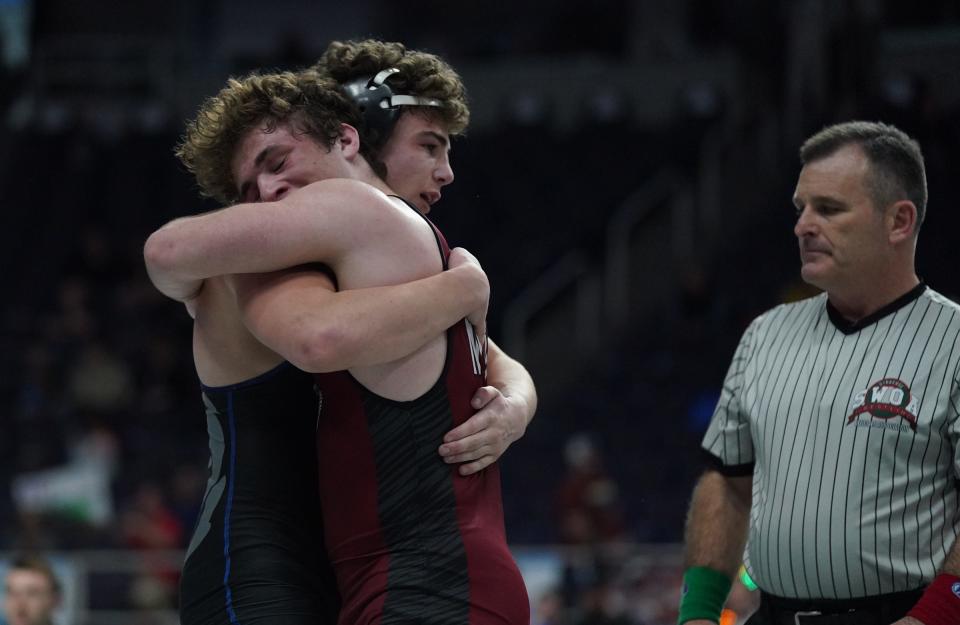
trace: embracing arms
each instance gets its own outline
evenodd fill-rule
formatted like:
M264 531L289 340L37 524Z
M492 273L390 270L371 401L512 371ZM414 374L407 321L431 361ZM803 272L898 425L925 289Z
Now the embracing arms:
M455 251L451 258L451 270L408 283L391 286L337 291L327 274L303 267L311 262L332 264L353 248L366 229L375 228L383 215L376 210L388 201L380 191L354 180L327 180L310 185L276 202L240 204L206 214L174 220L153 233L145 243L144 254L149 276L162 293L188 304L200 291L206 278L230 274L238 295L238 302L272 339L265 342L296 365L310 371L328 371L390 361L414 351L465 316L483 329L489 285L477 261L465 251Z

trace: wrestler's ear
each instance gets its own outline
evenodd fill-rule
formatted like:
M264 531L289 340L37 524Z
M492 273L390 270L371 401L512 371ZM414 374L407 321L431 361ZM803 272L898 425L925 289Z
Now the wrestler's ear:
M359 153L360 141L359 134L355 127L345 123L340 123L340 134L338 138L338 145L347 159L353 159Z

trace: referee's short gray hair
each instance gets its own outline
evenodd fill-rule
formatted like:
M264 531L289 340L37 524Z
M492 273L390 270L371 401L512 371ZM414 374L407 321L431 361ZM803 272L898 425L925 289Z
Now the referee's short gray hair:
M806 140L800 148L800 160L804 164L830 156L839 149L851 144L861 146L871 166L871 173L865 182L877 209L881 209L897 201L908 199L915 205L917 212L916 233L925 218L928 197L924 161L919 143L894 126L880 122L850 121L826 127Z

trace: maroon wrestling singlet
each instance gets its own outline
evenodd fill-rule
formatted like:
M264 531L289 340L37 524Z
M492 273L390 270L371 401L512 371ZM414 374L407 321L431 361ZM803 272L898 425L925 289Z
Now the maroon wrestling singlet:
M529 625L529 602L523 580L506 543L497 463L466 478L458 474L458 465L445 464L438 452L444 434L474 414L470 401L476 389L485 384L486 347L465 319L447 331L447 356L443 372L434 386L416 400L405 402L389 400L371 392L345 371L315 375L321 406L317 433L320 493L327 550L334 567L342 602L339 624L348 625L422 624L427 625ZM438 230L434 229L445 263L450 250Z

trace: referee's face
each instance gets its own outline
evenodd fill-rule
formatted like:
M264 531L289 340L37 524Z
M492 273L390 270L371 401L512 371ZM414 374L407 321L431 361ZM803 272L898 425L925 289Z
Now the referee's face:
M879 271L882 275L891 257L882 213L876 210L865 184L869 163L861 148L849 144L826 157L809 162L801 170L793 201L797 211L797 221L794 231L798 239L802 267L801 271L804 281L835 295L854 294Z

